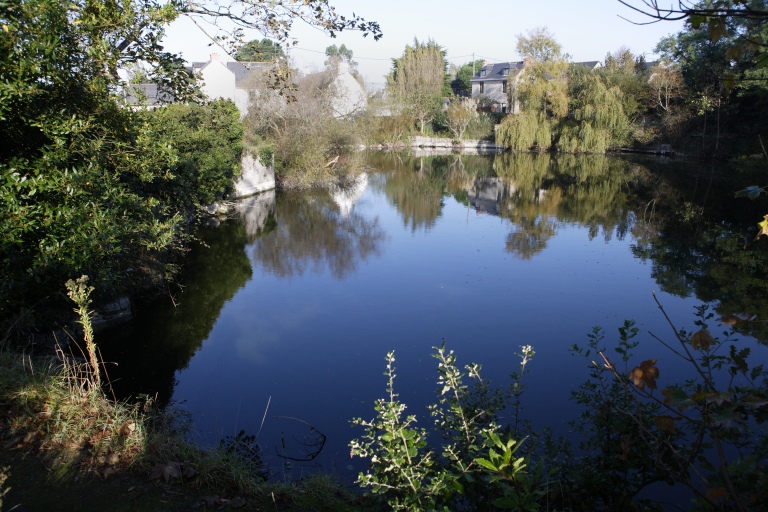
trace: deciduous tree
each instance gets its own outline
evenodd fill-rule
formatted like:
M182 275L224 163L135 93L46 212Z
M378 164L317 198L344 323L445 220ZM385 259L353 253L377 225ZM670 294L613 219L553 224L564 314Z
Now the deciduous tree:
M562 53L562 47L549 32L546 28L539 27L530 31L525 35L521 34L517 36L517 51L526 61L524 76L517 87L517 92L526 110L539 110L545 112L552 117L561 117L567 114L568 109L567 80L568 56Z
M414 38L413 46L407 46L402 56L393 60L393 68L387 79L387 85L391 95L401 107L411 112L414 119L420 124L420 132L423 133L425 125L432 120L434 114L441 105L441 98L445 95L447 87L447 62L445 58L445 50L433 40L421 42Z
M447 110L447 124L456 139L461 140L466 130L470 123L477 115L477 104L472 98L454 98L451 102Z
M119 104L124 87L117 70L141 62L149 77L178 100L196 100L194 78L185 70L183 59L164 50L161 43L167 24L184 14L216 23L226 18L241 28L255 28L284 42L294 19L302 19L328 33L352 28L380 38L379 26L355 16L343 17L325 0L307 0L301 4L253 0L235 1L224 7L212 0L190 3L180 1L128 0L121 2L94 2L90 0L9 0L0 4L0 131L9 143L0 145L0 275L0 333L15 322L14 318L37 304L42 309L61 296L62 283L74 276L89 274L99 294L118 293L140 281L140 275L155 278L159 269L144 267L145 263L162 261L162 256L183 241L186 213L178 203L166 201L165 191L188 177L179 176L179 147L159 136L159 127ZM220 187L217 177L209 175L202 179L216 189Z

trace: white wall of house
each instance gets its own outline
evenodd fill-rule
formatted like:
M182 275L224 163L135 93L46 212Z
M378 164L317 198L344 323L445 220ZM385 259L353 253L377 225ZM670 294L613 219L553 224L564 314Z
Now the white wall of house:
M342 61L338 65L338 73L334 81L334 97L332 101L332 106L335 118L343 118L351 116L364 110L367 108L367 95L364 89L356 79L350 74L348 64Z
M210 99L222 98L236 101L235 86L235 76L219 58L218 54L211 54L211 61L200 71L200 75L203 81L202 90L205 95Z

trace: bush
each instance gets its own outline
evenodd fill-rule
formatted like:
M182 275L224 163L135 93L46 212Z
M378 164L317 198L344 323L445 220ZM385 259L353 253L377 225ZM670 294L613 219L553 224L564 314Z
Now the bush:
M231 100L215 100L205 104L173 104L160 108L141 112L148 123L153 127L155 135L159 138L158 142L174 149L178 156L171 170L174 176L171 186L166 185L160 192L167 203L183 211L209 204L226 196L232 189L234 179L239 173L242 148L243 131L237 107Z
M447 351L444 346L435 348L434 356L438 361L438 402L428 408L443 442L439 447L429 446L427 430L415 427L416 415L403 416L407 405L400 403L394 390L395 369L393 352L387 354L387 398L375 401L376 418L370 421L355 419L352 423L366 428L363 437L350 442L352 456L369 458L371 470L358 476L358 483L384 498L388 506L395 510L478 509L485 510L492 507L531 510L535 509L537 500L544 496L540 473L528 474L528 456L516 454L522 443L513 438L513 431L499 425L499 413L508 406L514 407L515 419L519 412L519 398L522 391L521 380L533 352L530 346L522 347L520 373L513 374L513 384L509 390L494 389L479 375L480 365L472 364L465 366L466 374L458 369L453 351ZM464 383L467 376L472 384Z

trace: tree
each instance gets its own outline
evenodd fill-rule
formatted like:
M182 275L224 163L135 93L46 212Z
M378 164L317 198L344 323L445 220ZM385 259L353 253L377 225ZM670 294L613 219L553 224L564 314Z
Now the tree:
M441 99L445 94L447 87L447 63L444 49L431 39L426 42L420 42L415 38L412 46L407 46L402 56L393 60L393 68L387 79L387 86L392 96L404 108L408 110L419 123L421 132L423 134L425 125L433 119L435 112L441 107Z
M764 0L714 0L695 2L680 0L659 6L658 0L619 0L619 2L644 17L643 21L634 23L641 24L663 21L674 21L685 20L688 25L695 30L706 26L709 39L714 43L727 36L735 36L735 40L729 46L729 58L739 61L748 58L761 67L768 65L767 41L762 30L768 20L768 6ZM734 30L734 25L738 25L740 29Z
M477 104L472 98L453 98L449 106L447 112L447 123L448 127L454 135L455 139L461 140L465 131L471 122L477 115Z
M522 78L509 89L514 89L514 95L520 100L522 113L504 119L498 133L498 141L515 150L527 150L534 146L541 150L549 149L553 145L557 121L568 113L567 55L563 55L561 46L545 28L539 27L530 31L526 35L518 34L517 39L517 51L525 60Z
M652 89L653 95L651 101L655 108L659 108L664 112L669 112L673 105L674 101L681 97L682 91L684 87L683 78L678 66L674 63L668 61L662 60L651 69L648 82Z
M471 80L478 69L479 70L485 64L485 60L475 60L474 62L470 62L463 65L456 71L456 77L450 84L454 94L458 96L471 96L472 89L471 84Z
M350 73L363 85L363 81L357 70L358 64L357 62L353 60L353 51L342 44L339 48L335 44L327 47L325 53L327 58L324 65L338 71L339 65L342 62L346 64Z
M608 86L619 88L623 94L623 107L626 115L631 120L645 113L647 92L647 67L642 56L635 56L627 47L622 47L614 52L606 55L603 67L597 70Z
M246 62L270 62L285 56L281 45L267 38L264 38L259 41L255 40L246 43L235 53L234 57L237 61Z
M601 75L585 69L580 72L573 70L569 77L570 115L560 128L560 137L557 144L559 149L574 152L586 152L605 153L608 148L626 141L629 131L629 121L623 107L623 94L619 87L607 85Z
M325 49L325 54L328 58L325 65L329 65L330 62L334 60L342 60L348 63L352 62L353 55L353 51L349 49L343 44L338 48L336 44L329 46Z
M562 53L561 46L545 28L539 27L530 31L526 35L518 34L516 47L519 54L527 61L523 71L525 78L520 81L516 91L522 101L524 109L545 111L548 116L556 118L566 115L568 110L567 83L566 74L568 65L567 60L568 56Z
M181 15L203 16L214 22L226 17L243 27L262 28L262 34L277 34L278 42L287 38L292 21L299 18L331 34L351 28L380 37L379 25L340 15L324 0L308 0L300 6L258 0L236 2L220 8L213 0L193 4L177 1L159 4L151 0L97 3L86 0L10 0L0 5L0 130L13 144L0 145L0 288L0 320L2 333L35 306L44 309L62 301L61 284L74 276L88 274L101 295L117 293L164 275L162 265L187 236L186 223L191 202L169 202L166 191L189 177L178 174L181 149L162 138L157 125L146 123L141 115L118 105L124 85L117 70L141 62L152 80L179 100L196 101L194 78L185 70L183 59L161 48L166 25ZM221 186L215 176L199 176L217 193Z

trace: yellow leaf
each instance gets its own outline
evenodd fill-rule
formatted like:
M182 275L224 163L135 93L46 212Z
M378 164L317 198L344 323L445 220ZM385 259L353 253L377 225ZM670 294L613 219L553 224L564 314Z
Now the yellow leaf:
M768 236L768 215L765 215L763 221L757 224L761 228L756 237L756 239L764 235Z
M655 379L659 378L659 370L655 365L657 360L646 360L641 363L639 367L633 368L630 375L635 386L642 390L647 386L652 389L656 389L657 387Z

